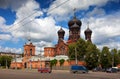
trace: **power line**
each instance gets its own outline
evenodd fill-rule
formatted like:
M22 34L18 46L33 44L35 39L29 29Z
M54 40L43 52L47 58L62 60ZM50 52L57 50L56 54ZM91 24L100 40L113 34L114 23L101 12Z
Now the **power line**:
M14 26L21 23L22 22L26 19L38 12L39 11L36 11L34 12L21 20L15 24L12 26ZM65 1L52 9L48 12L50 12L57 8L61 6L67 2L71 0L66 0L68 1ZM28 21L30 22L25 23L23 26L31 22L33 21ZM10 27L9 30L12 28L14 27ZM20 26L19 25L19 27L20 27Z
M22 22L26 19L33 15L33 14L37 13L37 11L28 16L24 18L22 18L24 19L20 21L14 25L12 26L14 26ZM48 12L50 12L59 7L66 3L67 2L71 0L68 0L64 2L55 7ZM21 26L24 26L34 21L36 19L33 19L29 21L22 25ZM21 27L19 26L18 27L12 30L12 31L18 32L20 30L17 28ZM13 27L9 28L10 29ZM36 23L36 22L35 21L35 23ZM37 24L38 24L38 23L37 22ZM17 29L18 29L19 30L17 30ZM16 31L15 31L15 30L16 30Z
M61 6L67 2L71 0L68 0L64 2L55 7L48 12L50 12L56 8L60 7Z

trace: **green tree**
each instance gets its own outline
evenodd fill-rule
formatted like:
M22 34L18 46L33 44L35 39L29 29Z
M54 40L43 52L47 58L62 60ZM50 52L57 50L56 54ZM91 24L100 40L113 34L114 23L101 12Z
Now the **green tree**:
M116 51L118 52L118 56L120 57L120 50Z
M0 62L1 66L5 66L3 67L7 66L9 68L11 63L12 57L10 56L0 56Z
M86 50L87 52L85 56L85 58L86 64L89 69L92 69L98 66L99 64L99 56L100 52L99 54L99 49L97 49L96 45L92 44L91 42L87 42L87 46Z
M112 62L112 66L118 66L116 65L120 64L120 57L118 51L117 53L117 48L116 50L115 48L111 50Z
M75 51L76 43L72 43L74 44L71 44L67 47L69 48L68 55L70 60L75 60Z
M108 47L104 46L101 53L101 58L100 56L102 68L106 68L105 69L109 67L111 67L111 62L112 64L111 58L112 60L111 54Z
M77 59L79 60L83 60L84 58L85 53L86 55L86 43L83 39L79 39L77 42L69 45L69 49L68 53L70 60L75 60L75 53L77 53Z
M87 65L88 68L90 69L98 66L99 63L98 62L100 52L98 48L96 47L97 46L88 41L84 41L83 39L79 39L76 43L69 45L69 53L68 51L69 55L69 58L75 60L75 51L77 54L77 59L81 61L85 61ZM76 48L76 52L75 50Z
M51 66L56 66L57 62L57 60L55 59L50 61L50 66L53 67Z
M64 63L66 61L64 59L60 59L62 60L59 60L60 64L61 67Z
M84 57L86 53L86 49L87 45L86 46L86 41L82 39L79 39L76 44L76 48L77 56L78 60L79 60L83 61L84 59Z

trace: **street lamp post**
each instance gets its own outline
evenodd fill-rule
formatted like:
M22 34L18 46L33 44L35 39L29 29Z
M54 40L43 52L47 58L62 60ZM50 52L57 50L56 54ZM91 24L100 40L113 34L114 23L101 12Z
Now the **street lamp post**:
M107 65L107 63L104 63L104 67L106 71ZM107 57L107 54L105 53L102 55L105 57ZM106 61L106 59L103 60Z
M40 55L39 53L40 63L40 68L42 68L42 64L41 57L41 48L40 51Z
M114 52L112 52L112 67L114 67Z
M86 55L83 56L84 61L85 61Z
M78 65L77 55L77 51L75 47L75 57L76 65Z
M30 60L30 69L32 69L32 63L31 65L32 60Z

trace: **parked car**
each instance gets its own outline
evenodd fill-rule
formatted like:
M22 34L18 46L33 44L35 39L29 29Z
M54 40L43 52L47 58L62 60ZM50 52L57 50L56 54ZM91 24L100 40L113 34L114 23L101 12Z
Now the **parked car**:
M98 67L95 68L91 70L94 72L102 71L102 68Z
M38 72L43 73L51 73L51 69L49 68L38 68Z
M119 71L115 68L109 68L105 71L108 73L115 73Z
M88 69L84 66L74 65L72 65L70 69L70 72L75 73L88 73Z

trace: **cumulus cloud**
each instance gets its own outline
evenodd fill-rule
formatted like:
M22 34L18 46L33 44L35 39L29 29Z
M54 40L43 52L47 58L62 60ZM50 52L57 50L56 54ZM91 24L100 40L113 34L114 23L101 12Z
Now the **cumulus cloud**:
M6 22L4 18L0 16L0 24L2 25L6 23L4 22Z
M19 53L23 53L22 49L20 48L16 49L18 48L14 48L4 47L0 46L0 50L2 50L0 52L6 52Z
M69 19L68 16L73 15L73 9L76 8L78 10L85 10L89 9L89 6L99 6L99 7L104 5L110 0L91 0L93 1L89 0L79 0L73 1L75 0L68 0L65 4L64 2L66 1L61 0L57 0L53 2L53 3L48 10L48 15L54 16L54 17L58 19L63 20ZM63 5L57 8L54 8L60 5L61 4L64 3ZM62 17L67 17L65 18L60 18ZM95 12L99 12L98 11L96 8L97 11ZM51 11L52 10L54 11Z
M10 40L11 39L11 35L7 34L0 34L0 39L3 40Z
M4 18L0 17L0 28L7 32L12 34L3 34L7 36L5 38L1 36L4 39L9 40L9 39L13 40L17 40L18 43L20 41L16 39L19 38L26 39L31 38L31 39L33 43L36 47L36 54L39 54L41 49L42 53L44 49L44 47L55 45L52 42L57 43L57 32L60 28L61 27L60 25L56 25L57 23L57 22L65 20L68 22L68 21L73 13L73 9L76 8L78 9L76 10L88 10L90 6L98 6L86 14L86 16L100 15L101 17L102 18L89 17L90 25L89 25L91 30L93 30L93 34L92 37L93 43L97 44L98 47L105 45L108 45L112 47L114 46L111 46L116 44L117 48L120 44L118 41L111 44L110 45L111 40L115 40L114 38L118 39L120 29L119 29L118 25L120 25L120 21L119 19L120 17L119 12L113 15L104 16L105 14L104 10L101 8L99 7L104 5L109 1L113 1L111 0L79 0L73 1L75 0L69 0L64 4L61 6L57 8L54 7L61 5L59 4L65 2L62 0L56 0L52 3L48 9L44 9L47 13L47 17L44 17L44 12L42 12L40 7L38 3L34 0L13 0L14 1L6 0L0 0L0 7L3 8L8 8L8 7L12 8L13 11L16 11L16 19L13 25L8 25L10 26L5 25L5 21L6 22ZM83 23L81 29L82 32L81 33L82 38L84 38L84 30L86 29L87 25L86 18L82 19L81 19ZM65 38L67 41L68 35L68 30L67 28L63 28L65 31ZM7 51L8 49L11 50L9 48L5 48ZM18 51L14 49L14 51L18 52ZM20 53L21 49L19 49L19 51ZM39 17L40 15L40 18L36 18ZM17 1L17 3L15 2ZM55 10L52 10L53 9Z
M3 29L5 29L7 25L6 24L5 25L6 21L3 17L0 16L0 28L1 32L5 30Z
M52 42L56 39L57 39L57 33L58 27L62 27L61 26L57 26L55 25L56 23L54 19L53 18L53 17L37 18L35 17L40 16L42 16L42 11L38 10L40 8L38 3L34 2L36 1L30 0L30 1L28 0L26 4L25 2L24 5L23 5L16 10L16 17L17 17L14 23L13 24L13 25L6 26L8 25L6 25L3 27L4 31L4 32L8 32L9 35L5 35L7 36L5 37L4 38L5 34L0 36L3 37L1 38L8 40L6 39L16 40L18 42L20 41L16 39L18 38L27 39L28 39L28 36L31 40L32 38L33 44L34 42L36 46L36 50L37 52L39 48L42 48L46 46L52 46ZM5 24L5 20L4 18L0 18L1 22L0 24L3 26L3 24ZM28 17L27 18L26 20L26 15L27 16L30 16ZM22 23L21 21L24 19L24 20ZM42 47L39 46L41 45Z
M105 11L101 8L96 7L91 11L90 11L85 15L88 17L95 16L99 17L97 16L101 17L99 16L104 16L105 15Z
M119 24L120 26L120 18L119 20L120 16L120 11L119 11L113 14L108 15L100 18L96 18L92 17L89 19L90 23L90 27L93 31L93 35L92 38L93 42L99 46L99 47L102 46L107 46L111 48L114 48L112 47L117 48L118 48L120 44L119 40L116 39L119 39L120 35L119 31L120 32Z
M3 9L10 8L14 11L15 11L25 4L26 3L28 3L26 2L30 0L11 0L13 1L9 0L0 0L0 8L5 8Z
M53 39L57 37L53 37L56 35L55 31L56 33L56 29L55 20L54 22L53 18L49 17L45 18L39 19L36 19L30 23L24 26L20 29L17 31L18 30L14 31L11 31L12 34L16 37L24 37L31 36L29 37L35 41L39 41L42 40L52 42L50 41L55 40Z
M39 4L32 0L29 1L20 7L16 10L16 16L17 18L13 24L14 25L11 25L6 28L6 27L5 25L4 29L6 32L10 32L11 34L12 41L13 40L17 40L17 38L28 39L28 38L32 39L32 42L35 43L36 47L36 52L38 52L38 49L41 48L45 47L46 46L52 46L52 42L56 39L57 39L57 32L58 28L62 27L60 26L56 26L56 23L54 19L53 18L53 17L37 18L35 17L40 16L42 16L42 11L38 10L40 8L39 5ZM23 19L27 16L30 16L28 17L26 18L28 19ZM3 22L5 22L4 19L3 20L2 18ZM42 47L39 46L42 45ZM9 37L8 39L10 39ZM25 21L22 21L23 20ZM18 41L19 43L19 40Z

